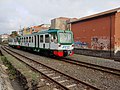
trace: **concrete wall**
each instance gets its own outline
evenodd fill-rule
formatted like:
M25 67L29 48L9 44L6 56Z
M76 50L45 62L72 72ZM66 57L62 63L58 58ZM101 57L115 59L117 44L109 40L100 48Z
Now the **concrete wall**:
M106 58L113 57L114 57L114 52L111 52L107 50L95 50L87 49L83 49L75 48L74 51L76 54L86 55L91 56L106 57Z
M116 60L114 61L119 61L120 63L120 51L119 51L115 54L114 55L114 51L102 50L97 50L87 49L83 49L75 48L74 51L76 54L84 55L91 56L99 57L104 58L110 58Z

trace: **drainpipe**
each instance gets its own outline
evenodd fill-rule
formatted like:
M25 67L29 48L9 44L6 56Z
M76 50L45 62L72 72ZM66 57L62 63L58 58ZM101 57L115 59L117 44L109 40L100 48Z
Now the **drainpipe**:
M112 40L111 42L112 38L112 15L110 15L110 59L112 56Z

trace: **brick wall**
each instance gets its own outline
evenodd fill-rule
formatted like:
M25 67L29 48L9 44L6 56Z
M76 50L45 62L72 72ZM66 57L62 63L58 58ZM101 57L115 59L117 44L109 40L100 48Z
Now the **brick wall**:
M115 14L115 53L119 52L120 50L120 12L119 12Z
M110 50L110 38L111 40L111 46L113 50L114 48L114 33L115 25L114 21L115 23L114 13L112 16L108 15L97 17L95 17L91 19L80 21L76 23L72 23L71 26L71 30L73 31L74 37L75 42L80 41L78 42L85 43L86 43L87 47L91 49L100 50ZM110 36L110 29L111 31L111 39ZM110 18L111 16L111 20Z

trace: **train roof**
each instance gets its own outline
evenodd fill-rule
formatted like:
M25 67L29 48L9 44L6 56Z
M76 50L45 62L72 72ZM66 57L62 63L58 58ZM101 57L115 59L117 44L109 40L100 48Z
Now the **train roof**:
M23 36L20 37L25 37L35 35L48 33L61 32L65 32L63 31L68 32L72 32L68 30L66 30L54 29L48 29L50 30L46 30L35 33Z

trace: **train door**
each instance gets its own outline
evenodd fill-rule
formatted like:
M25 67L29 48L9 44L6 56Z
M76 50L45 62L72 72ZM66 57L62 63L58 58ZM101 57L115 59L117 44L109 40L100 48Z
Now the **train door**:
M51 36L50 41L50 49L57 49L58 47L58 38L56 33L51 33L51 34L50 38Z
M44 42L43 38L44 39L42 34L41 36L40 34L40 48L43 48L43 40Z
M49 34L46 34L45 37L45 48L48 49L50 48L50 38Z
M37 35L37 45L39 49L39 35Z
M34 36L35 46L36 48L36 36Z

